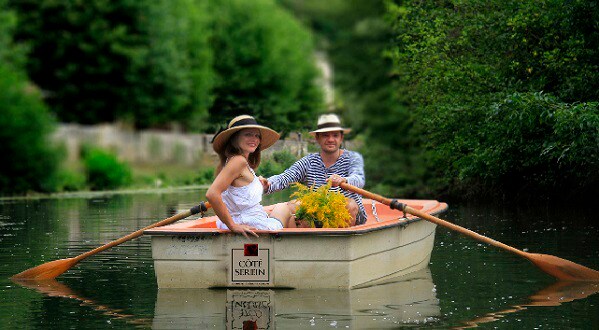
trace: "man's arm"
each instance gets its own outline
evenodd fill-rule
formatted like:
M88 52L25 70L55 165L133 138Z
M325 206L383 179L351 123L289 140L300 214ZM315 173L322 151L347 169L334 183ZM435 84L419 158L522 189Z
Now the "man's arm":
M308 170L309 164L306 156L296 162L287 169L282 173L278 175L271 176L268 180L268 188L265 194L268 194L288 188L292 183L296 182L300 182L304 181L305 176Z
M356 187L363 188L365 184L364 164L363 157L359 153L355 152L350 152L350 164L349 173L347 177L347 183Z

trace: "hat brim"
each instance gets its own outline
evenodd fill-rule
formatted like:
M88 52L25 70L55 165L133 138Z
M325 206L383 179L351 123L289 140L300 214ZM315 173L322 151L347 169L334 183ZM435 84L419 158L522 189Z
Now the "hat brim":
M280 137L280 134L273 130L267 127L260 125L242 125L244 126L235 127L227 129L221 132L216 136L214 138L213 143L212 141L213 150L218 153L222 151L225 146L227 142L233 134L243 129L256 128L260 130L261 139L259 149L264 150L270 147L278 141Z
M341 131L345 134L346 134L352 131L351 130L350 128L332 127L326 127L328 128L324 128L309 132L313 137L314 135L315 137L316 133L320 133L336 131Z

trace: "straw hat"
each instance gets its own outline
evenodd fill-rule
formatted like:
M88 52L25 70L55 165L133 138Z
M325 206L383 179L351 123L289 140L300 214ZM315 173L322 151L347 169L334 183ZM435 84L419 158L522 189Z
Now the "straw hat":
M333 131L341 131L345 134L350 133L351 129L342 127L340 120L338 116L334 114L322 114L318 119L317 126L317 130L309 132L312 136L316 136L316 133L328 132Z
M261 137L261 141L259 146L260 150L264 150L273 145L280 137L279 133L267 127L258 124L256 120L252 116L246 115L241 115L232 119L229 123L226 129L222 129L216 133L212 140L213 148L217 153L221 152L229 139L234 133L247 128L256 128L260 130Z

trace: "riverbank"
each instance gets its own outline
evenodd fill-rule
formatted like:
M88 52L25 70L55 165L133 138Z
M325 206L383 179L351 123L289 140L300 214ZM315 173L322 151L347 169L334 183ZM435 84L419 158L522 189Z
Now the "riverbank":
M33 193L22 196L14 196L0 197L0 201L23 200L57 199L80 198L90 198L117 195L149 194L162 194L207 189L210 185L188 185L186 186L179 186L156 188L128 188L112 190L92 191L62 192L45 194L43 193Z

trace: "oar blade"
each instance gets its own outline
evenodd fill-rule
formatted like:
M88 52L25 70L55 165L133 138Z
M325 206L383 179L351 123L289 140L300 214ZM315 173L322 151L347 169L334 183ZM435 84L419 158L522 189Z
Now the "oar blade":
M599 282L599 271L586 267L568 260L551 255L532 253L528 254L528 259L535 264L535 265L548 274L562 281L576 281Z
M79 259L73 258L69 258L48 262L43 264L26 270L11 277L12 279L19 280L44 280L53 279L60 275L72 267L79 262Z

